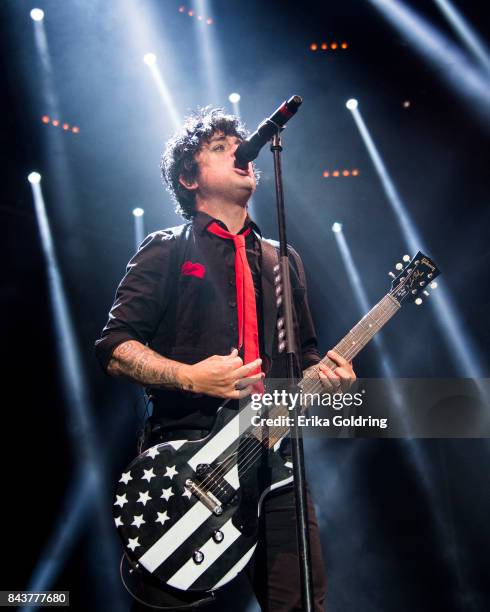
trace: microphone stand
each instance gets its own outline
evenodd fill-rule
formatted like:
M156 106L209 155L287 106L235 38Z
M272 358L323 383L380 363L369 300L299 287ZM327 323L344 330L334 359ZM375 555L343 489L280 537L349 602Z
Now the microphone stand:
M271 149L274 161L275 182L280 250L279 263L283 289L283 311L285 324L288 380L290 388L299 380L299 373L295 335L294 330L292 293L290 280L287 244L281 161L282 145L280 135L281 127L276 125L276 130L271 141ZM310 546L307 517L304 456L302 432L297 422L296 412L291 429L291 436L295 498L296 502L297 530L302 598L302 609L306 612L313 612L313 586L311 568Z

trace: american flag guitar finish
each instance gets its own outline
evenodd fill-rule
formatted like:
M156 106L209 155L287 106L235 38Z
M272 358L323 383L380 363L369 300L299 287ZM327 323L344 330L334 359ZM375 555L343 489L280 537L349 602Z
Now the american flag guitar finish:
M289 432L287 427L264 428L252 426L252 416L257 414L248 402L238 410L226 401L218 411L212 431L203 440L166 442L148 449L134 460L123 473L117 485L113 508L115 522L127 556L144 571L149 572L164 585L185 591L207 592L216 590L230 581L243 569L252 556L257 544L258 524L262 501L269 492L292 482L292 464L281 454L280 443ZM391 289L333 349L347 359L352 359L399 309L403 300L410 297L419 303L439 272L431 260L419 252L394 278ZM299 384L304 392L318 391L319 382L316 366L309 369ZM288 407L275 405L269 409L268 416L288 415ZM334 369L335 365L326 356L322 361Z

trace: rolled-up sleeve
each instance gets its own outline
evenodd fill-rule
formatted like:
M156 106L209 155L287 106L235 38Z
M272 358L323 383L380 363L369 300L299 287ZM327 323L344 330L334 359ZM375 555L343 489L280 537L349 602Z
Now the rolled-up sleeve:
M136 340L144 344L151 340L164 313L168 302L170 288L171 264L171 257L175 242L175 234L165 231L159 231L147 236L140 246L137 252L128 264L125 275L118 287L113 305L110 310L108 321L102 332L101 336L95 343L96 357L105 372L113 352L117 346L128 340Z

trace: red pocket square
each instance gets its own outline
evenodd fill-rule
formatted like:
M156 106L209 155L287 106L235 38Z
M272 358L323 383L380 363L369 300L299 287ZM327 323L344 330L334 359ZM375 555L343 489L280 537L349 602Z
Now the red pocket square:
M200 263L194 263L190 261L187 261L182 264L181 271L182 275L189 276L195 276L199 278L204 278L205 274L205 267Z

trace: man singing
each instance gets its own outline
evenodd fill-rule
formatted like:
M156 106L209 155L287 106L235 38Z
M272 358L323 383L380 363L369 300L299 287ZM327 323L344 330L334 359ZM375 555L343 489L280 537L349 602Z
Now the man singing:
M162 175L175 202L177 212L189 222L184 226L158 231L148 236L128 265L127 272L119 286L108 322L96 344L98 358L103 368L111 375L125 377L148 388L154 410L145 428L146 435L140 450L169 440L203 438L211 430L216 411L224 399L238 400L251 394L264 377L287 378L285 353L278 353L276 322L278 317L274 287L265 281L265 269L269 264L259 228L248 215L248 203L257 185L254 166L239 167L235 157L237 147L247 134L237 117L226 115L219 109L203 109L187 119L181 131L168 142L162 160ZM294 488L288 486L268 495L263 502L259 530L259 542L254 555L245 570L262 610L286 612L301 609L301 594L295 526ZM303 266L298 254L290 247L290 263L295 325L302 371L320 362L315 332L307 300ZM315 606L316 611L324 610L326 581L317 523L312 503L308 493L308 510ZM335 372L321 363L318 374L326 390L345 391L355 378L351 364L331 350L328 355L337 366ZM139 598L152 606L169 606L176 609L187 601L185 592L181 597L167 592L146 576L140 581ZM151 609L137 603L133 610Z

